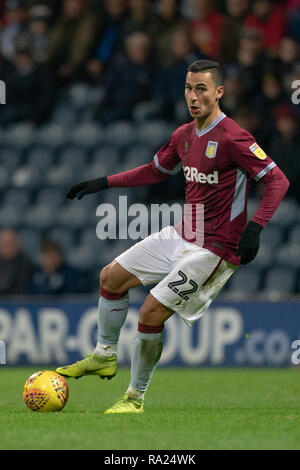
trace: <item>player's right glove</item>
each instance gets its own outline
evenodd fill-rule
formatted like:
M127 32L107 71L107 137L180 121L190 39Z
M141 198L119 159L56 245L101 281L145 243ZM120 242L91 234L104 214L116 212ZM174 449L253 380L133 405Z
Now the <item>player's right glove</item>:
M72 199L76 198L80 200L81 199L86 195L98 192L100 190L109 188L107 177L105 176L106 177L102 177L95 179L80 183L71 187L68 191L66 195L67 199Z
M259 238L260 232L264 229L261 225L255 222L250 221L247 226L240 239L236 255L240 255L240 259L241 265L247 264L254 259L258 251L260 242Z

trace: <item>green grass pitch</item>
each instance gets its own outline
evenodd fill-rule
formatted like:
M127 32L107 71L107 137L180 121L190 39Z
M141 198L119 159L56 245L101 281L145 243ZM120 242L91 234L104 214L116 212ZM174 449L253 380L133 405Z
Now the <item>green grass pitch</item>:
M300 375L298 369L173 369L157 368L146 396L144 415L103 415L104 411L122 395L128 385L129 369L121 368L114 379L108 382L92 376L75 380L69 380L70 397L65 409L59 413L39 413L30 411L23 402L22 393L25 380L34 372L42 368L11 368L0 366L0 449L95 449L118 450L148 449L153 450L218 449L300 449Z

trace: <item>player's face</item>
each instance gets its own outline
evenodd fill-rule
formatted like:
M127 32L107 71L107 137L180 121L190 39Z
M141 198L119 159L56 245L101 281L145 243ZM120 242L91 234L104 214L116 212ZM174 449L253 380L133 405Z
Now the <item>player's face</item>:
M216 106L218 107L218 99L220 99L223 94L224 88L223 86L216 87L216 86L211 76L210 72L201 72L197 73L189 72L187 74L185 88L185 97L189 111L192 117L201 119L207 117L215 110Z

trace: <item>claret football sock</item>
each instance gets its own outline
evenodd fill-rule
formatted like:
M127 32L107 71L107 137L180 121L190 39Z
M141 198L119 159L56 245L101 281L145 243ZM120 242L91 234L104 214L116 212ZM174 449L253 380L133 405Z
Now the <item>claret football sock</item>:
M129 300L128 292L123 294L112 294L100 287L100 297L98 305L98 340L96 348L94 352L99 355L103 356L116 355L117 351L117 346L121 329L126 319L128 310Z
M130 385L127 391L128 394L134 398L143 398L144 394L147 390L156 366L161 356L163 347L163 327L153 327L139 323L138 332L134 344L133 354L131 366L131 378Z

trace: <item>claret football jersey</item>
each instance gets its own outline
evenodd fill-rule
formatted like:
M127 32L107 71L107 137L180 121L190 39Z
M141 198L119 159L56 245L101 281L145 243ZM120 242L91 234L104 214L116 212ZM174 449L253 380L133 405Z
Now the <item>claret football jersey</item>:
M154 163L161 172L172 175L183 169L185 180L185 190L186 204L196 209L198 205L202 207L203 217L203 246L233 264L239 264L240 260L236 253L240 237L247 223L247 197L249 189L249 183L252 178L258 181L277 165L264 152L259 146L252 135L243 129L235 122L222 113L214 122L201 131L196 127L195 121L181 126L172 135L168 143L161 148L154 157Z

